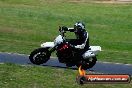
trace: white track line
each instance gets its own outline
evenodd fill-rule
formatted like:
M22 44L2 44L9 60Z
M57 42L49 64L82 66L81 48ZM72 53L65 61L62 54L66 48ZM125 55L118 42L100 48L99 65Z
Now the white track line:
M112 64L123 65L132 66L132 64L128 64L120 63L108 62L97 61L97 62L107 64Z
M17 53L5 52L0 52L0 53L11 54L24 56L28 56L30 55L24 54Z

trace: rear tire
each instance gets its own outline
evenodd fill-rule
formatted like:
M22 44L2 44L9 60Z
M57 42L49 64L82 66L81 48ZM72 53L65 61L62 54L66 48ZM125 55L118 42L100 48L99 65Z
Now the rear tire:
M39 49L34 49L36 50L32 51L29 57L29 60L34 64L35 64L39 65L47 62L50 58L50 55L52 54L50 54L48 49L44 48L37 48Z
M78 64L76 64L77 67L82 66L82 69L86 70L93 67L96 63L97 59L96 56L94 57L92 57L88 59L80 61Z

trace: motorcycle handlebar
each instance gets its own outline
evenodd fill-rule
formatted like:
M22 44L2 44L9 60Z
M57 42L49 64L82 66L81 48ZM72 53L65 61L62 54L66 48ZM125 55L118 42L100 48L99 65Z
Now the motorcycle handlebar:
M62 35L64 36L64 33L66 33L66 31L74 32L75 31L74 28L67 28L66 26L60 27L62 26L59 26L59 30Z

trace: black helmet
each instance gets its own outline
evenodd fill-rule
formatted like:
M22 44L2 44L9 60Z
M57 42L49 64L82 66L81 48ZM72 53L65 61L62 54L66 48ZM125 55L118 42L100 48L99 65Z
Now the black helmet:
M75 22L74 29L77 34L81 34L85 31L85 27L84 23L80 22L77 22L76 24Z

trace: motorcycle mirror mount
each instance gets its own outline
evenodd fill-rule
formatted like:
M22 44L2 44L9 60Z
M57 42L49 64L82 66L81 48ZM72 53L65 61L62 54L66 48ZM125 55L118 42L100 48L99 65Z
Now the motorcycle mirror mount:
M62 36L64 36L64 33L67 33L61 28L63 27L59 26L59 31Z
M59 30L61 33L62 30L61 26L59 26Z

